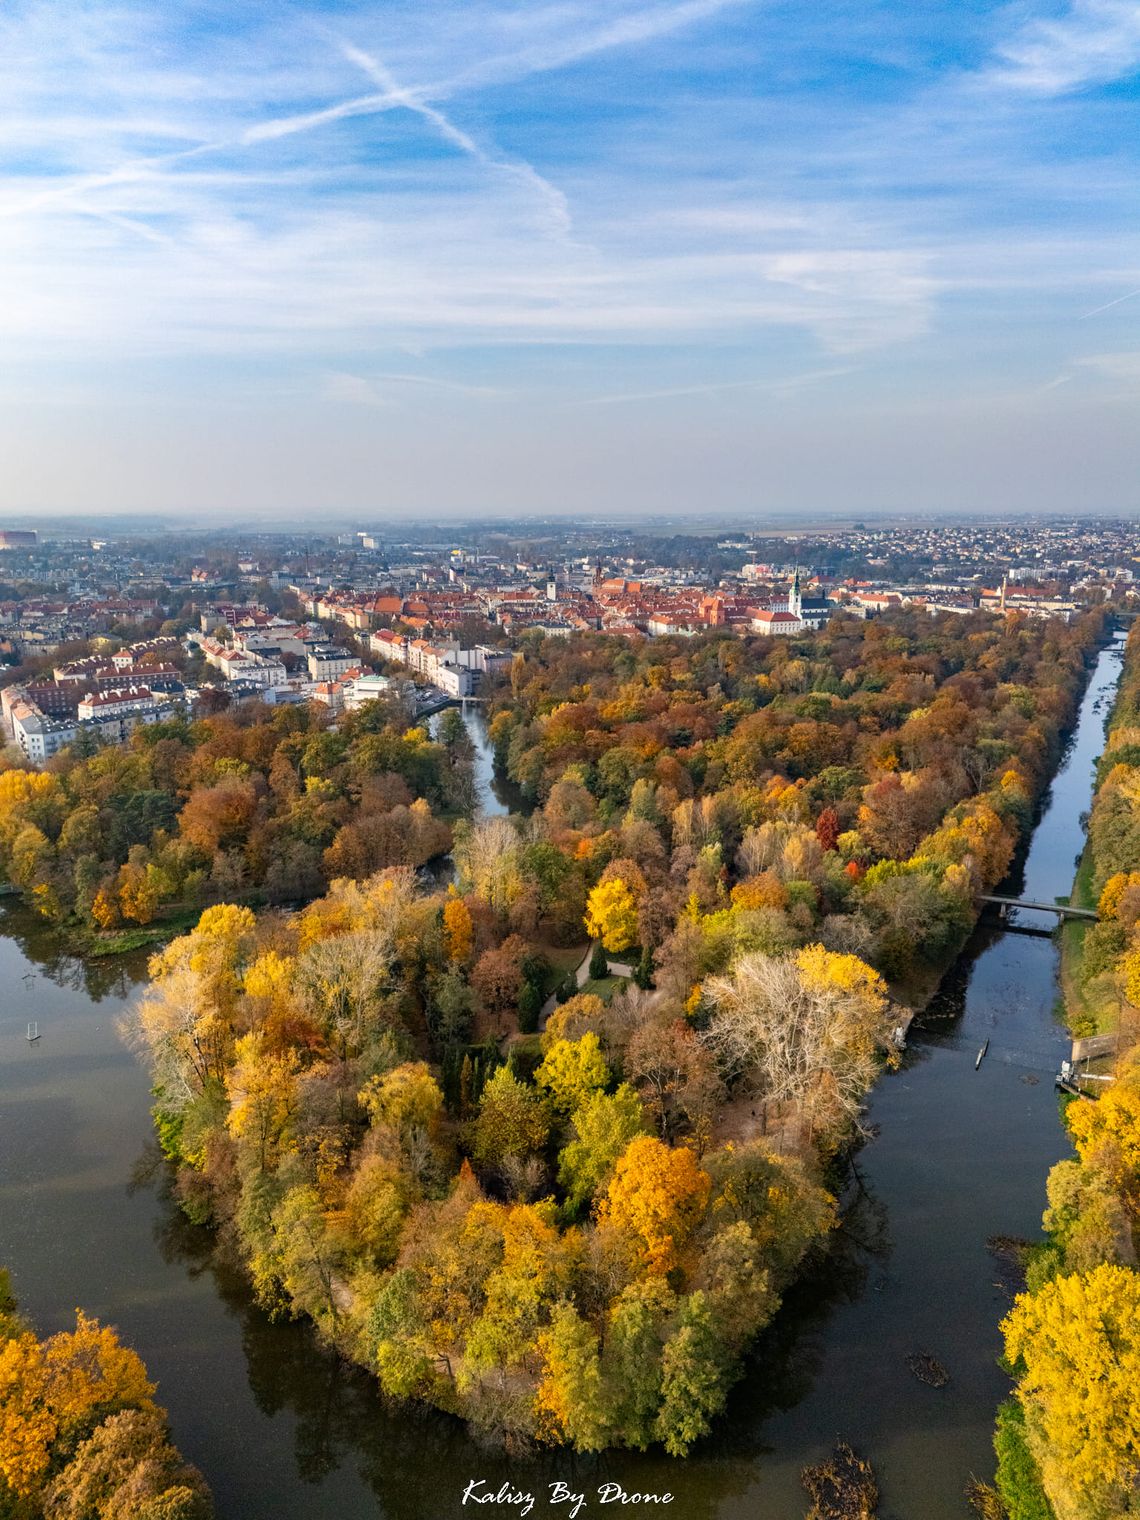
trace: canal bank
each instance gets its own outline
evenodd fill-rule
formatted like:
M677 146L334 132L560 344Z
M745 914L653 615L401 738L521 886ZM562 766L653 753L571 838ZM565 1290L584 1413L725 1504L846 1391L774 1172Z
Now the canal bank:
M0 1258L12 1266L20 1299L45 1332L65 1325L77 1303L117 1324L157 1377L179 1446L208 1475L223 1520L349 1520L356 1515L431 1520L460 1515L463 1486L473 1476L532 1488L560 1480L588 1493L607 1480L633 1491L673 1492L675 1516L801 1520L807 1506L798 1473L845 1438L873 1460L881 1480L883 1520L942 1520L967 1514L962 1493L971 1473L988 1474L993 1412L1007 1385L996 1364L1005 1299L985 1244L989 1236L1037 1233L1048 1167L1067 1150L1051 1085L1064 1038L1054 1023L1055 943L981 925L912 1031L904 1067L879 1083L868 1116L877 1133L858 1158L859 1179L824 1271L798 1287L759 1348L716 1436L684 1462L625 1453L584 1460L560 1454L532 1463L483 1450L458 1424L434 1413L383 1409L370 1379L346 1368L298 1324L272 1325L254 1308L239 1277L217 1262L212 1237L186 1224L168 1197L152 1139L146 1078L117 1038L113 1025L145 967L137 957L98 978L88 965L58 958L51 932L12 906L0 944ZM1090 681L1073 739L1012 892L1045 900L1068 892L1119 656L1105 650ZM947 1387L933 1390L913 1377L906 1360L918 1351L933 1354L951 1373ZM38 1018L44 1038L31 1048L22 1036L27 1018ZM978 1072L973 1057L988 1037L991 1051Z

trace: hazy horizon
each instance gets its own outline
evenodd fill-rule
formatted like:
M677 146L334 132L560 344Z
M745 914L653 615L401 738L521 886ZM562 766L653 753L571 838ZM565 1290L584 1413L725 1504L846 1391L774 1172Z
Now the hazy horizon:
M545 516L711 519L1040 512L1130 515L1140 509L1140 0L906 5L899 0L802 6L753 0L416 0L241 7L228 0L156 8L89 0L14 4L0 22L5 147L0 172L3 519L132 515L260 524Z

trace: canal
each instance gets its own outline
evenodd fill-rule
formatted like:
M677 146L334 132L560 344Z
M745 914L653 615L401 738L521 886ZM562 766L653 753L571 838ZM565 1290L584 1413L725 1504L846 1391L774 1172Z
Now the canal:
M913 1030L903 1068L879 1082L868 1115L876 1135L858 1155L858 1177L825 1269L796 1289L756 1354L717 1434L684 1462L634 1454L507 1461L437 1413L384 1409L371 1381L319 1347L304 1325L268 1323L236 1276L216 1260L210 1235L187 1224L172 1203L151 1133L147 1080L115 1029L145 972L145 959L88 962L60 955L57 939L21 907L7 905L0 916L0 1261L11 1267L21 1305L44 1333L67 1326L77 1304L115 1324L147 1362L181 1449L204 1470L223 1520L452 1520L471 1476L528 1488L559 1480L587 1493L608 1478L631 1490L672 1491L677 1520L801 1520L807 1507L798 1472L843 1438L872 1460L880 1479L883 1520L962 1520L965 1482L992 1470L989 1432L1007 1383L997 1366L998 1324L1008 1304L986 1241L995 1235L1034 1236L1039 1226L1047 1170L1067 1150L1051 1081L1066 1045L1054 1020L1058 959L1054 941L981 925ZM1099 655L1069 747L1012 890L1040 900L1069 891L1121 656L1117 645ZM906 1358L919 1351L938 1357L951 1376L946 1388L931 1389L910 1374ZM484 807L502 807L482 742ZM24 1039L28 1019L39 1021L39 1043ZM987 1038L990 1053L976 1072L974 1056ZM483 1518L517 1512L485 1506ZM465 715L476 739L480 716Z

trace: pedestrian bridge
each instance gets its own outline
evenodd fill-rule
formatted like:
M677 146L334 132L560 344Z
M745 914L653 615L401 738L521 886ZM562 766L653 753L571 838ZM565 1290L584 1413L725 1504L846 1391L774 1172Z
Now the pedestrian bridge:
M1098 918L1097 910L1074 906L1066 903L1037 901L997 895L981 895L980 902L997 906L1003 918L1007 916L1010 910L1016 908L1057 914L1060 919L1080 919L1094 921Z

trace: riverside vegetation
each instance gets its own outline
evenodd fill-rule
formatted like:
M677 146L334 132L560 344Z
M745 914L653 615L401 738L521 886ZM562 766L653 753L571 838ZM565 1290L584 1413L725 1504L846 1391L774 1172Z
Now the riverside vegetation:
M0 1515L6 1520L213 1520L214 1508L202 1476L170 1444L164 1412L153 1402L154 1388L138 1355L120 1343L115 1332L79 1312L75 1329L40 1341L19 1315L6 1272L0 1269Z
M1004 1325L1007 1360L1016 1379L1014 1396L999 1411L996 1439L998 1495L1011 1520L1105 1520L1140 1511L1140 1273L1136 1272L1140 1195L1140 633L1135 627L1126 644L1124 670L1099 768L1085 857L1078 874L1077 893L1098 906L1099 922L1064 939L1067 1012L1078 1033L1115 1032L1115 1079L1099 1099L1075 1098L1065 1108L1076 1155L1055 1165L1049 1177L1044 1243L1029 1253L1026 1293L1018 1298Z
M868 623L842 617L818 634L783 643L721 636L637 644L596 636L528 641L492 702L491 731L502 765L535 807L531 818L467 820L461 734L434 745L395 711L378 706L328 734L317 719L248 710L136 742L119 756L63 760L37 813L38 777L17 767L0 778L0 839L11 874L34 895L73 862L64 832L68 818L91 777L138 765L166 799L167 822L115 867L119 910L123 867L148 871L165 849L198 861L198 889L241 869L256 879L267 834L291 849L314 817L312 901L296 914L220 900L155 957L133 1031L154 1069L156 1119L184 1207L245 1264L261 1303L272 1313L304 1314L395 1397L424 1399L515 1441L688 1450L720 1411L747 1349L808 1253L824 1248L836 1217L828 1164L857 1128L863 1098L905 1017L890 991L946 964L974 923L977 894L1002 878L1053 765L1104 622L1099 612L1070 625L911 612ZM399 807L451 836L457 881L444 891L417 881L411 860L336 847L364 818L366 796L380 818ZM558 976L584 924L636 977L596 977L580 992ZM194 824L237 775L245 802L208 851ZM12 866L34 855L44 879Z

